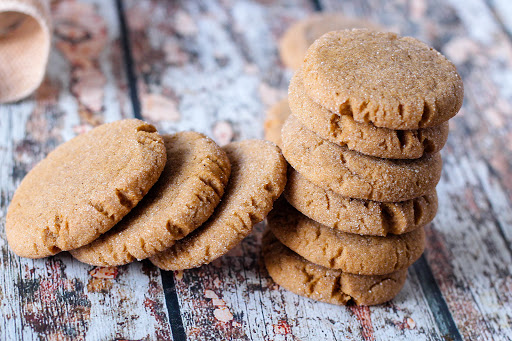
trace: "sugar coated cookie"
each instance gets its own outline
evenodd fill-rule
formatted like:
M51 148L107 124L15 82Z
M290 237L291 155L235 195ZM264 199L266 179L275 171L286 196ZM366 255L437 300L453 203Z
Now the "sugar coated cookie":
M301 257L280 243L270 231L266 231L263 237L262 246L265 265L269 274L275 282L284 288L299 295L331 304L344 305L354 303L358 305L374 305L383 303L390 300L396 296L402 288L406 280L407 270L401 270L390 274L382 275L365 276L345 273L340 270L329 269L312 263Z
M389 234L403 234L424 226L433 220L437 211L438 205L437 195L435 190L425 195L407 201L386 203L374 201L349 198L341 196L333 191L325 190L311 182L290 167L287 184L284 193L287 201L299 211L310 218L322 224L340 231L365 235L385 236Z
M396 34L356 29L330 32L315 41L308 50L303 65L303 79L305 88L309 96L320 105L341 115L351 115L357 122L372 122L375 126L393 129L415 129L436 126L448 120L458 112L462 104L463 96L463 83L453 64L437 51L412 37L401 37Z
M325 226L303 215L292 207L284 200L280 200L268 217L268 225L273 234L286 246L309 261L328 268L339 269L347 273L362 275L381 275L405 269L414 263L422 255L425 245L425 234L424 229L420 228L408 233L400 235L389 235L385 237L375 236L366 236L338 231Z
M449 129L448 121L434 127L415 130L395 130L377 127L370 123L363 123L355 121L351 115L339 115L319 105L310 98L306 93L302 82L300 69L292 78L289 88L289 103L292 113L304 126L318 134L322 138L340 145L345 145L350 149L369 155L382 158L401 159L414 159L419 158L426 154L436 153L442 149L447 140Z
M428 155L416 160L391 160L372 157L349 150L346 146L340 146L325 140L307 129L292 115L287 120L282 130L283 153L288 162L299 172L310 181L325 189L331 190L345 197L387 202L394 202L412 199L426 194L432 191L440 179L442 163L439 153Z
M102 125L59 146L29 172L19 186L12 200L7 214L6 227L7 239L12 250L18 255L33 258L39 258L55 254L62 250L70 250L88 244L110 229L134 207L156 182L166 163L166 154L162 139L153 126L137 119L129 119Z
M283 190L286 182L286 162L278 148L270 142L258 140L247 140L240 142L234 142L223 147L231 163L232 168L231 175L224 197L212 216L205 224L183 239L178 241L169 249L150 258L153 263L160 268L167 270L178 270L191 268L206 264L223 255L235 246L251 232L253 226L264 219Z
M164 135L163 138L167 152L167 163L158 181L138 205L122 220L113 228L90 244L70 252L74 257L82 262L94 265L111 266L126 264L136 259L144 259L164 250L202 224L210 217L222 196L230 174L230 163L224 151L214 142L204 135L194 132L182 132L172 135Z

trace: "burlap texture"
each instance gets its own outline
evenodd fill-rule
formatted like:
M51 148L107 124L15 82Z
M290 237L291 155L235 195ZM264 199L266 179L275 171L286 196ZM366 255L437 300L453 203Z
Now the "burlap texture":
M0 103L15 101L30 95L40 84L44 77L50 49L51 37L51 26L49 12L49 5L47 0L0 0Z

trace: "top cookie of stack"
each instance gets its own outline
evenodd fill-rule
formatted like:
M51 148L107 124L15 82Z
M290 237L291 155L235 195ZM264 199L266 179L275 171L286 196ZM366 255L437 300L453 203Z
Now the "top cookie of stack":
M439 153L448 137L448 122L461 108L463 96L463 85L454 65L438 52L416 39L383 32L355 29L329 32L318 39L309 47L303 64L290 81L288 97L291 114L285 122L281 132L283 154L291 166L285 197L295 210L283 203L279 207L282 212L274 211L269 217L270 232L264 250L267 269L277 283L299 294L330 303L344 304L352 300L359 304L378 304L390 299L397 294L404 282L406 269L421 255L425 245L423 227L433 219L437 210L436 186L441 176L442 161ZM392 283L380 292L364 289L393 277ZM311 281L322 284L311 287ZM300 275L307 272L309 277Z
M334 143L345 144L351 149L373 156L398 159L412 159L421 157L425 153L433 153L441 149L446 140L448 129L446 121L455 115L461 107L463 95L463 85L454 65L438 52L412 37L400 37L393 33L384 33L365 30L353 30L332 32L324 35L311 45L304 60L303 69L296 74L290 88L290 105L293 112L308 127L316 126L315 132ZM329 129L325 129L325 123L330 123Z

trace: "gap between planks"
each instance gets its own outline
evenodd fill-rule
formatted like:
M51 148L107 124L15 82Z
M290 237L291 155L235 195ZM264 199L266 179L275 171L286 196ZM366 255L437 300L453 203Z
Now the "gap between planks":
M137 78L131 48L129 30L127 26L123 0L116 0L116 4L120 25L120 32L125 69L134 116L135 118L143 120L141 109L140 99L138 91ZM174 341L183 341L187 339L181 313L179 301L175 286L174 275L172 271L160 271L166 306L169 316L169 320Z

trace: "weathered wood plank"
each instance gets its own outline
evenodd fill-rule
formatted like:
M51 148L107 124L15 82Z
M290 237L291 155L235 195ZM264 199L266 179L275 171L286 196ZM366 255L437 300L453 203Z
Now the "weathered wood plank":
M241 1L234 2L180 3L126 1L128 23L138 76L140 96L147 101L142 114L165 131L192 129L206 133L222 144L232 139L260 138L265 109L285 95L291 72L282 68L277 52L277 40L291 22L312 12L312 3L289 3ZM368 308L349 308L333 306L312 301L278 288L269 278L260 259L260 243L262 224L253 234L227 255L207 266L175 274L176 286L187 336L192 340L231 338L253 340L289 340L400 339L435 340L443 337L437 326L421 289L416 274L412 272L404 290L394 301L385 306ZM167 111L147 105L158 101L178 110Z
M511 132L509 106L504 103L511 103L512 94L509 90L512 84L511 73L511 44L493 16L493 11L482 1L465 1L453 0L448 2L415 0L401 3L400 11L387 7L384 1L349 1L353 7L346 3L323 1L328 9L358 8L359 13L366 13L379 21L394 21L402 34L416 36L432 45L445 54L457 65L465 83L465 101L462 112L452 121L449 142L443 153L445 162L443 176L438 187L440 210L431 229L427 230L428 241L426 256L450 310L463 336L469 339L506 339L511 337L512 328L511 293L511 258L510 245L512 233L511 207L512 149L506 138ZM512 22L512 17L508 16L502 22ZM504 10L500 15L508 15Z
M17 185L29 169L60 143L102 122L115 120L132 115L127 98L119 39L118 16L113 2L96 0L83 2L60 0L51 3L55 29L54 49L51 55L46 80L35 95L19 103L0 106L0 239L0 339L38 340L43 339L62 340L147 339L171 339L168 318L159 272L149 263L139 263L106 271L79 263L65 253L45 259L33 260L19 258L10 251L6 242L4 229L6 209Z
M503 26L508 33L510 39L512 39L512 2L505 0L490 0L486 2L490 7L493 13L499 24Z

